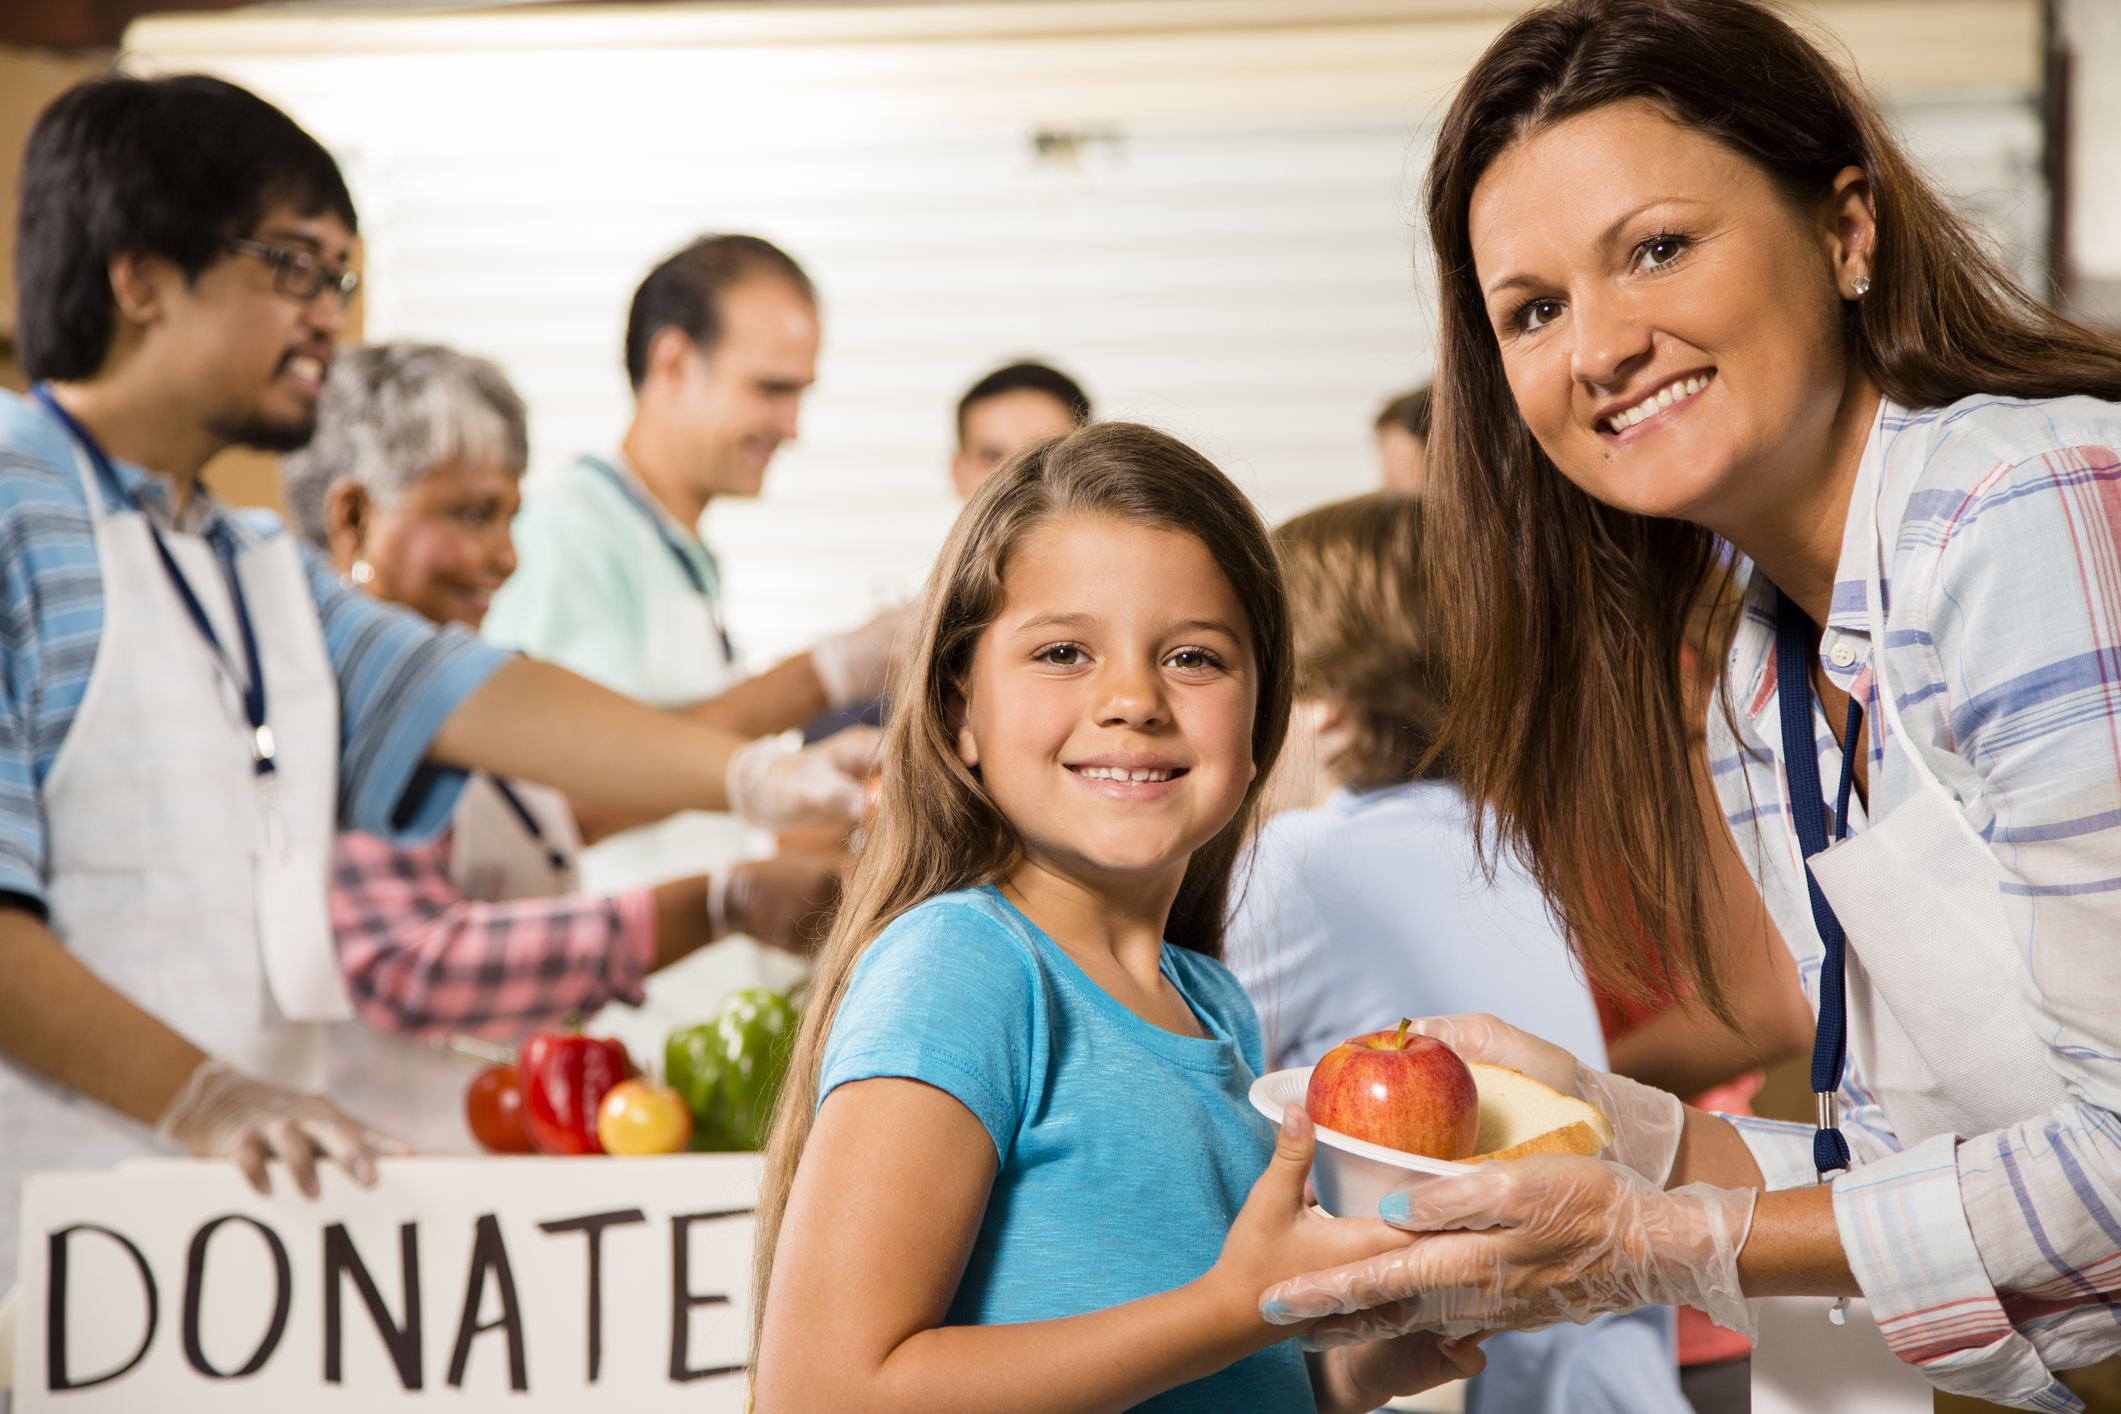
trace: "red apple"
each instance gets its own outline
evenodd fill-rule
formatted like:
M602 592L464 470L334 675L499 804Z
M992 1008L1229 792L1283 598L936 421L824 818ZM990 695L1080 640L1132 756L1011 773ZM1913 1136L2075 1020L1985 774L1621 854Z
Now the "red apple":
M1346 1136L1437 1159L1457 1161L1475 1154L1479 1130L1479 1094L1469 1067L1446 1043L1424 1035L1407 1033L1410 1022L1404 1020L1396 1031L1379 1031L1345 1041L1324 1056L1311 1071L1305 1106L1315 1124Z

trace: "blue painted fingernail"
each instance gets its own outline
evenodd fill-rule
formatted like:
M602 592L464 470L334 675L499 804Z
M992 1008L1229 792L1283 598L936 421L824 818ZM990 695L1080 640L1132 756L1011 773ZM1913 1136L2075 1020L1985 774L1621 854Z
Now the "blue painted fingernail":
M1409 1218L1411 1209L1408 1196L1404 1193L1395 1192L1384 1195L1379 1201L1378 1210L1379 1218L1388 1223L1404 1222Z
M1272 1324L1287 1324L1291 1322L1289 1310L1285 1303L1277 1301L1263 1302L1260 1309L1263 1319Z

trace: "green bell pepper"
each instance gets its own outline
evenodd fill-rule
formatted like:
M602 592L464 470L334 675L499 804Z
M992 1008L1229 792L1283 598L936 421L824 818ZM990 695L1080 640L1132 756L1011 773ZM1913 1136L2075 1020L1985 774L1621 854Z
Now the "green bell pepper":
M684 1097L695 1118L692 1150L762 1150L794 1044L800 1014L785 996L762 989L745 989L725 996L711 1021L673 1031L665 1043L666 1081Z

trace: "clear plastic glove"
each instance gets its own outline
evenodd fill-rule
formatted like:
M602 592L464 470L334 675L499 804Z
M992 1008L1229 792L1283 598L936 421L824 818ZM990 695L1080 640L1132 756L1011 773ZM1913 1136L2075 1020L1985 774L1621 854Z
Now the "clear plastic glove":
M1582 1099L1604 1114L1615 1130L1615 1138L1603 1154L1660 1187L1669 1177L1685 1124L1683 1103L1667 1092L1582 1065L1572 1053L1483 1013L1417 1019L1409 1029L1445 1041L1466 1060L1512 1067L1560 1092Z
M710 884L709 910L716 937L735 931L782 950L807 957L821 945L840 897L843 870L837 862L815 856L792 854L736 863Z
M157 1137L199 1156L229 1156L257 1192L269 1194L268 1159L285 1161L301 1193L314 1199L320 1193L314 1160L321 1154L339 1162L357 1182L367 1187L376 1181L375 1157L379 1154L409 1154L412 1149L400 1138L370 1127L340 1111L323 1096L291 1091L248 1077L223 1060L202 1061L154 1126Z
M1405 1249L1280 1283L1262 1296L1262 1316L1278 1325L1339 1316L1308 1331L1305 1344L1322 1349L1428 1328L1455 1335L1482 1328L1537 1329L1564 1320L1583 1324L1600 1314L1654 1304L1694 1305L1718 1324L1750 1336L1753 1327L1737 1274L1737 1258L1748 1233L1757 1192L1695 1184L1666 1192L1620 1164L1574 1155L1544 1154L1482 1165L1468 1175L1434 1179L1386 1196L1379 1214L1396 1227L1428 1234Z
M905 655L914 624L914 610L908 606L885 611L855 630L822 640L811 649L812 666L832 708L837 709L880 696L888 683L891 671Z
M779 736L756 739L733 751L727 767L726 790L730 810L752 825L770 830L853 825L861 815L866 780L873 770L882 738L875 728L855 725L805 749L789 746Z

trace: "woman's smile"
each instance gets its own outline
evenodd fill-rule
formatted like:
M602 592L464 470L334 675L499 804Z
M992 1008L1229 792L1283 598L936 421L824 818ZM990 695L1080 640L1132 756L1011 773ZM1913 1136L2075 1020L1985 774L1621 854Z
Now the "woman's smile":
M1691 407L1694 398L1708 388L1715 376L1715 369L1692 371L1669 379L1638 400L1600 414L1596 420L1599 433L1625 445L1638 441L1664 426ZM1672 413L1672 418L1659 417L1660 413Z

